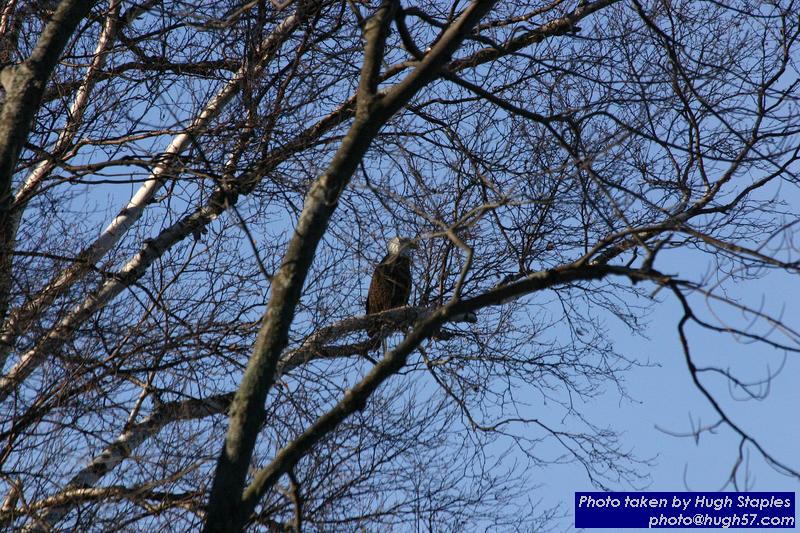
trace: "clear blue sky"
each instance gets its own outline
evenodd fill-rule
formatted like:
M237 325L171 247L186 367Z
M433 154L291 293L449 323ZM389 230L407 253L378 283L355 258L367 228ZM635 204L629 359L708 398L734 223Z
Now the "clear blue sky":
M697 442L692 438L675 438L658 429L687 434L696 425L713 423L717 418L708 404L691 382L676 329L682 311L675 298L665 292L661 294L662 302L649 318L648 339L631 337L623 328L609 324L616 333L618 346L624 353L659 366L638 369L628 374L627 386L630 394L638 403L621 400L611 391L582 409L597 424L608 423L625 432L623 439L640 458L655 457L648 491L714 491L722 489L737 455L739 440L729 428L721 428L714 434L704 433ZM737 401L743 394L729 389L722 379L706 375L701 379L717 392L716 396L731 417L760 441L766 450L796 469L800 469L800 415L800 388L796 382L800 372L800 358L795 354L787 354L783 369L772 381L768 396L762 401ZM763 345L739 343L729 335L709 333L694 327L687 330L695 360L737 371L740 378L756 380L779 368L785 354ZM735 295L756 306L763 299L765 311L782 312L790 325L800 313L800 278L782 273L771 273L765 279L731 288ZM594 490L580 466L567 465L551 467L543 477L550 490L542 491L552 503L562 500L571 516L573 492ZM749 471L750 491L798 491L800 485L797 480L778 473L748 445L750 462L739 472ZM700 272L701 263L692 269L687 262L675 263L665 262L660 267L663 272ZM698 305L696 310L707 313L705 305ZM570 516L569 524L563 523L568 531L574 522ZM689 254L680 253L683 259L688 259ZM621 485L617 490L632 490ZM592 529L597 532L614 530ZM724 490L735 490L731 485Z

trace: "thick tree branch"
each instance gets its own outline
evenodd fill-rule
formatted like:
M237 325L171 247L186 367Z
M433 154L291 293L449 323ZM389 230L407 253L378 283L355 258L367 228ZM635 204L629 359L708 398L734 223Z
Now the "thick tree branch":
M307 147L338 125L355 115L357 98L351 97L331 114L299 134L294 140L274 150L266 156L261 164L234 182L231 191L217 191L208 202L162 231L159 235L150 241L122 268L119 274L105 283L94 293L90 295L63 320L34 348L22 356L21 360L30 362L8 373L8 382L0 381L0 398L4 398L42 362L45 354L70 338L73 330L141 277L153 263L179 242L204 228L223 213L241 195L249 194L264 176L293 154ZM543 25L528 34L514 39L503 50L485 49L447 64L447 72L456 72L481 65L552 36L562 35L578 21L619 0L604 1L584 4L570 13ZM62 293L71 283L58 283L61 277L70 278L73 269L80 272L86 271L85 261L62 272L42 291L17 312L24 314L45 307L59 292L51 291L49 287L59 287ZM0 338L0 350L7 350L13 339L28 321L16 319L9 321ZM379 77L382 82L398 74L390 69ZM99 239L83 252L90 253L99 243ZM134 198L151 193L144 193L146 183ZM401 107L395 98L392 110ZM127 215L124 208L120 216ZM433 50L427 54L429 59Z
M15 167L37 111L46 85L68 41L81 21L88 13L93 3L87 0L62 0L41 35L33 51L28 59L19 64L6 66L0 70L0 82L5 90L5 97L0 114L0 320L5 320L12 281L12 263L15 235L15 225L11 217L13 198L11 189Z
M320 417L298 437L281 449L269 465L255 474L253 481L244 492L243 503L248 514L253 512L258 502L268 490L276 484L280 477L289 472L299 460L349 416L355 412L364 409L367 401L377 388L405 365L409 355L425 340L431 337L434 332L453 317L477 311L485 307L502 303L510 298L573 282L598 280L611 275L626 276L635 282L642 280L653 280L665 284L669 278L659 273L606 265L594 265L580 266L573 263L559 268L535 273L515 283L493 289L473 298L452 302L437 309L416 325L397 347L387 353L358 384L348 390L336 406Z
M337 204L339 196L381 125L388 117L380 108L361 103L358 108L357 117L325 173L313 184L308 194L295 231L279 270L273 277L272 292L247 368L233 402L224 446L219 459L210 495L205 531L240 531L247 516L240 504L240 497L259 428L263 422L263 406L267 393L273 384L279 356L288 341L288 332L301 291L318 243ZM366 92L365 97L372 99L370 94L376 67L381 62L388 26L396 5L391 1L385 1L366 27L366 53L381 57L366 57L363 65L361 86Z
M201 419L226 413L234 396L233 392L217 395L204 399L191 399L161 404L141 422L133 424L82 469L57 493L36 505L35 509L47 511L38 519L39 527L45 525L54 526L60 521L80 502L94 494L84 490L96 486L101 479L110 473L134 453L139 446L169 424L180 421ZM297 347L283 354L276 372L276 376L281 376L311 361L342 357L346 355L362 355L366 343L344 346L332 346L327 343L367 329L376 322L393 324L396 329L408 325L432 315L433 309L421 307L406 307L389 310L375 315L351 317L322 328L310 335ZM475 315L454 316L450 322L475 322ZM11 508L4 514L0 514L0 524L5 524L3 518L12 519L15 511Z
M79 128L93 88L97 80L99 72L105 63L107 52L113 42L117 29L117 23L120 4L118 0L111 0L102 30L92 60L68 112L68 120L51 151L52 158L41 161L27 177L15 196L12 207L7 219L10 242L15 242L20 221L23 215L26 203L42 181L55 167L55 160L65 152L72 143ZM7 357L11 349L15 324L20 318L20 309L10 312L0 335L0 371L4 368ZM26 306L27 310L40 308L44 303L40 298ZM48 295L49 291L45 289L44 295Z
M388 91L384 97L367 108L360 106L354 122L327 170L312 186L281 266L273 281L271 297L246 371L232 406L229 429L214 479L205 531L240 531L255 504L253 500L243 507L240 497L259 428L263 421L263 404L274 380L278 358L285 345L297 302L317 246L337 205L339 197L381 126L423 86L434 78L472 28L491 7L493 2L477 1L470 5L445 33L435 47L408 77ZM371 41L386 38L386 30L381 28L391 23L396 6L395 2L384 2L374 17L378 22L367 23L367 51L373 53L382 52L384 46ZM361 77L373 78L376 58L365 58Z
M176 156L186 149L191 143L239 92L250 67L243 65L237 72L205 105L185 132L174 137L150 175L127 205L91 245L81 251L73 264L61 272L43 289L21 307L10 313L0 336L0 362L4 362L17 336L59 296L69 289L74 282L90 272L95 263L111 250L142 215L149 202L164 183L164 176L168 174ZM96 311L118 295L135 280L141 277L153 261L173 244L192 232L197 222L183 220L164 231L125 265L119 274L105 283L93 294L69 313L33 348L24 354L0 381L0 402L42 362L53 347L71 335L71 331ZM258 70L263 69L275 55L280 46L299 24L299 14L293 14L280 23L262 43L261 58L256 66ZM225 207L223 198L216 194L211 205L196 215L207 223L216 218Z
M156 434L169 423L185 420L194 420L225 413L233 397L233 393L226 393L203 399L192 399L166 403L159 406L145 419L131 426L94 458L68 482L60 492L47 500L54 502L40 506L46 510L30 531L45 531L54 526L82 500L82 490L92 488L107 474L114 470L126 459L131 456L142 443ZM11 518L12 514L8 514L5 518Z

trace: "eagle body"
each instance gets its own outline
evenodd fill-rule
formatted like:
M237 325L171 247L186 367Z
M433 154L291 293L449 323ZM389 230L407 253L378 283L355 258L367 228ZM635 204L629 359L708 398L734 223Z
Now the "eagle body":
M376 267L369 288L366 303L366 311L368 315L407 305L410 294L412 280L411 271L411 249L414 245L410 240L395 238L389 243L389 252ZM381 331L380 323L369 327L367 331L370 339L375 339Z

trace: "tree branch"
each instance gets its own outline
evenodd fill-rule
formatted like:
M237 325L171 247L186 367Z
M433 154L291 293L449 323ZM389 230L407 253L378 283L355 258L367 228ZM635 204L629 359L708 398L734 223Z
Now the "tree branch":
M174 137L166 150L157 158L158 162L145 182L122 210L94 242L79 253L73 264L62 271L36 295L9 315L0 337L0 364L4 362L17 336L59 296L67 291L72 284L90 272L95 263L111 250L142 215L149 202L164 183L164 176L168 175L175 157L189 146L242 88L242 83L250 69L243 64L236 73L207 103L184 132ZM78 324L115 297L142 275L153 261L169 248L172 240L180 240L184 232L189 235L193 228L183 220L169 228L148 244L122 268L120 274L102 285L98 290L64 317L34 348L23 354L19 361L0 381L0 401L4 400L10 392L38 366L54 344L61 342ZM256 68L263 69L275 55L279 47L299 24L299 16L295 13L281 22L263 42L261 56ZM212 205L200 215L209 221L215 219L222 208L215 212ZM211 199L219 201L219 194Z
M598 280L610 275L626 276L635 281L648 279L664 283L669 279L662 274L621 267L602 265L577 266L573 263L556 269L537 272L518 282L491 290L470 299L454 301L435 310L413 328L399 345L385 355L360 382L346 392L343 398L331 409L319 418L297 438L282 448L269 465L256 473L252 482L245 491L242 499L247 515L252 514L258 502L268 490L276 484L280 477L289 472L305 454L350 415L357 411L363 410L369 398L383 382L403 368L411 352L446 322L454 317L475 311L488 306L499 304L513 297L576 281Z
M434 48L408 77L389 90L381 101L375 102L367 109L360 107L354 122L325 173L312 185L281 266L273 280L271 297L246 371L232 406L229 427L212 488L205 531L240 531L255 504L252 498L242 505L241 493L259 428L263 421L263 406L267 393L273 384L279 355L287 343L288 333L306 276L318 244L337 205L339 197L381 126L423 86L433 79L471 29L494 4L489 1L476 1L468 7L446 32ZM375 54L383 50L383 45L368 41L386 38L387 32L378 29L391 23L396 2L384 2L375 16L380 22L379 26L372 25L372 31L368 36L367 51ZM366 58L362 70L362 87L366 87L364 77L373 78L376 58Z
M88 13L93 3L86 0L62 0L45 27L30 57L20 64L5 67L0 70L0 81L6 93L0 114L0 322L5 320L12 281L12 269L15 234L15 225L11 217L13 198L11 190L14 170L39 106L46 85L68 41L81 21Z

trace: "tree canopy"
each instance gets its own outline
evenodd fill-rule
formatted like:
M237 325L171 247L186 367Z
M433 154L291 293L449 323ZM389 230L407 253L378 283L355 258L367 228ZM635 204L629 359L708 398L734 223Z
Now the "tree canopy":
M626 396L625 379L653 361L618 349L613 331L644 335L653 328L670 329L681 343L689 387L698 390L717 418L690 435L724 430L739 454L724 485L746 487L743 458L749 454L782 473L800 480L797 458L777 455L726 406L728 394L760 399L774 375L750 376L722 357L705 357L692 342L699 332L745 340L756 358L797 358L800 340L793 317L759 301L737 297L735 289L776 274L798 274L798 108L800 9L796 2L616 0L454 1L273 0L185 2L177 0L8 0L0 10L0 450L0 525L32 531L63 530L260 531L538 530L561 511L535 506L536 472L551 463L578 462L595 487L640 487L649 467L609 420L591 419L579 405L601 395ZM373 316L362 315L370 276L394 235L416 242L410 305ZM678 302L683 315L670 324L648 322L649 311L667 301ZM366 332L381 323L387 350L374 350Z

